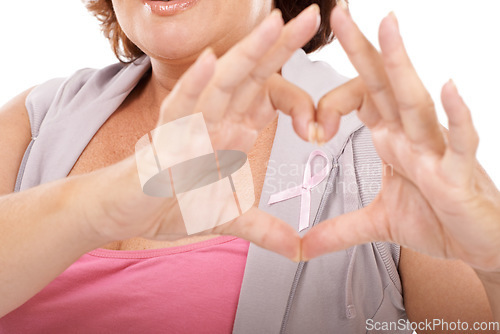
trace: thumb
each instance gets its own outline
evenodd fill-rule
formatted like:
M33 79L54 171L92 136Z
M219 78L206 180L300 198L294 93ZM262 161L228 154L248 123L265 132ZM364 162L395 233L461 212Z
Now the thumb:
M282 255L296 262L300 261L300 236L292 227L283 221L253 206L252 208L232 222L218 226L214 231L219 234L232 235L250 241L258 246Z
M362 209L339 216L332 219L326 220L315 226L306 234L302 240L302 260L306 261L324 254L341 250L360 244L376 241L383 241L387 239L387 230L383 213L378 211L375 200L371 205Z
M283 78L281 75L275 74L267 82L267 87L271 104L275 110L280 110L285 114L291 116L294 130L303 140L308 141L314 138L309 138L315 134L310 134L310 127L315 123L315 108L313 100L307 92Z

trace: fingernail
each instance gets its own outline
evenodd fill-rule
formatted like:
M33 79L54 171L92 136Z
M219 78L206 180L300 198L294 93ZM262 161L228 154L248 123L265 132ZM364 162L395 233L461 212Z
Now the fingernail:
M310 11L315 12L317 17L316 22L316 31L318 30L321 23L320 7L315 3L314 3L308 7L307 10Z
M317 137L316 139L319 146L320 146L324 145L325 141L325 136L324 129L322 125L318 124L316 131L316 135Z
M295 257L289 259L296 263L298 263L302 261L302 245L301 242L297 253Z
M308 140L309 142L314 144L317 136L316 135L316 126L315 122L310 122L308 128Z
M347 11L348 9L348 8L347 4L345 0L337 0L337 5L341 6L339 7Z
M321 13L320 12L320 6L319 8L318 4L314 3L307 8L308 11L312 11L316 13L317 14Z
M291 258L292 261L296 263L300 263L302 260L300 253L299 251L299 254L293 258Z
M399 31L399 25L398 20L394 12L395 11L391 11L388 15L388 16L392 21L396 29Z
M304 261L302 262L306 262L310 260L303 255L303 250L301 245L300 250L300 261L298 262Z
M280 17L280 18L282 17L282 13L280 9L278 8L276 8L272 10L270 16L276 17Z
M308 20L310 19L310 15L314 14L316 17L316 29L317 31L319 27L321 22L320 9L318 5L319 4L314 3L305 9L304 9L297 18L302 19Z
M197 64L201 64L207 61L209 58L214 56L213 48L209 47L202 52L196 61Z
M461 96L457 86L456 85L454 81L450 78L448 82L451 86L452 88L455 92L455 94L456 94L463 100L462 96Z
M454 81L450 78L448 81L451 86L456 90L458 90Z
M202 59L208 55L212 53L213 53L213 49L211 47L207 47L201 54L199 58L203 58Z
M316 24L315 31L319 31L318 30L321 24L321 16L319 12L317 14L317 19Z

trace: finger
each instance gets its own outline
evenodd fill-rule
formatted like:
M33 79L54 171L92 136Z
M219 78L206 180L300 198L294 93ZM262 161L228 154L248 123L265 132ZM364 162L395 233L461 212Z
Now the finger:
M373 204L362 209L327 220L312 228L302 239L302 260L306 261L324 254L341 250L360 244L376 241L385 241L388 234L384 232L384 228L380 228L376 222L382 221L381 214L375 212Z
M226 108L234 90L249 74L260 60L270 49L275 44L279 37L283 26L283 20L279 11L273 11L262 23L245 38L228 51L221 57L217 63L215 73L208 88L204 91L199 103L200 109L199 111L203 112L207 121L217 121L224 115Z
M288 59L292 56L295 51L304 45L314 36L318 29L321 21L320 14L320 10L318 4L312 4L298 15L297 17L289 21L285 26L277 42L262 58L257 65L252 71L247 79L255 82L260 85L264 84L269 76L277 72Z
M325 95L318 103L316 118L318 123L318 142L324 142L329 140L337 133L340 122L340 117L348 114L354 110L358 110L360 118L369 128L373 128L380 120L380 116L375 108L371 107L371 101L367 95L363 81L359 76L334 89ZM323 138L320 138L320 131L323 131ZM319 130L321 126L322 130Z
M464 175L470 175L475 165L475 157L479 142L479 138L473 124L471 113L467 106L459 94L455 85L451 80L444 85L441 94L441 98L444 109L448 117L448 125L449 129L448 136L448 145L443 162L445 170L458 172Z
M198 101L200 95L214 74L216 59L215 55L211 49L206 49L199 57L193 65L186 71L172 91L162 103L160 110L160 124L164 124L178 118L192 113Z
M395 127L399 125L399 115L397 109L397 104L392 92L392 88L388 79L381 56L371 43L367 40L346 10L336 5L331 15L331 26L351 62L358 72L382 117L389 126Z
M320 21L319 8L317 4L313 4L296 17L286 24L276 44L270 50L258 63L255 67L237 88L230 102L228 109L231 112L244 114L249 110L248 106L252 104L254 97L261 91L262 87L271 75L275 74L292 55L298 49L308 42L314 35L319 27Z
M432 99L418 76L415 69L412 64L406 51L400 34L396 17L392 12L381 22L379 34L379 38L383 59L389 80L399 107L400 117L406 134L412 142L428 144L436 150L442 152L444 151L444 142Z
M300 88L283 78L281 75L275 74L270 79L268 85L268 94L273 110L281 110L283 113L292 117L292 122L295 132L303 139L307 141L309 138L309 129L308 125L314 122L315 107L312 99L309 94Z
M294 229L283 221L255 207L253 207L235 221L231 223L222 225L213 230L217 233L232 235L242 238L254 243L258 246L280 254L296 262L300 259L300 237Z
M478 146L478 136L473 124L471 112L459 94L455 84L451 80L443 86L441 97L444 109L448 117L449 137L449 146L451 150L457 154L467 157L474 157Z

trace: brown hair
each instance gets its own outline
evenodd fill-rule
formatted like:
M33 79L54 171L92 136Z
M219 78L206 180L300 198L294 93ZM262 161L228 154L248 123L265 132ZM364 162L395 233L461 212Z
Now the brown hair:
M125 63L131 62L140 57L144 53L136 45L129 40L119 25L115 14L111 0L84 0L86 8L99 20L103 32L106 38L110 41L112 49L119 60ZM320 7L321 11L321 24L317 33L303 48L305 52L309 53L317 50L332 41L334 37L329 24L329 19L330 13L338 0L274 0L276 8L279 8L282 12L285 23L297 16L301 11L313 3L317 3Z

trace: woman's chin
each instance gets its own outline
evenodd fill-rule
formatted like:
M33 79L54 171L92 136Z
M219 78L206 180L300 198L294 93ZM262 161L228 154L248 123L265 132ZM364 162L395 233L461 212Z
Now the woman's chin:
M207 47L211 45L209 36L206 32L203 37L197 32L191 32L186 29L177 29L176 31L166 30L155 32L151 32L147 35L142 36L149 36L136 43L140 49L153 58L168 60L182 59L192 57L199 54L201 52Z
M191 48L186 48L175 46L167 48L165 47L150 48L144 52L152 58L158 61L163 62L167 62L171 64L179 64L189 63L193 62L204 49L199 46Z

